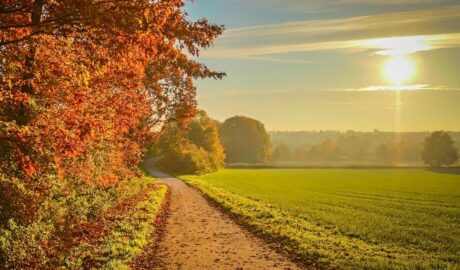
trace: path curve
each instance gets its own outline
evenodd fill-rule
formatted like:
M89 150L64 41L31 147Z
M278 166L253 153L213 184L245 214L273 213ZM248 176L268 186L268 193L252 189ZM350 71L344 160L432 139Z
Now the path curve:
M180 180L155 170L148 170L152 175L160 178L162 182L168 185L171 193L170 202L170 212L167 219L164 236L159 244L157 254L159 262L155 269L181 269L185 270L216 269L248 270L253 269L300 269L298 266L285 257L275 252L263 241L251 235L239 226L231 219L209 204L201 194Z

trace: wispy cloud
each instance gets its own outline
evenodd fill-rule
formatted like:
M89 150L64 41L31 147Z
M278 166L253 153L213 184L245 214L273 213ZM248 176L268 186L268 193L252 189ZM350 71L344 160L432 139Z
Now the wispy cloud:
M460 33L456 33L454 34L424 35L420 36L411 36L397 37L373 39L358 41L355 46L367 49L376 50L376 54L381 55L402 55L411 54L422 51L429 51L429 50L460 46Z
M250 3L251 4L263 7L269 6L279 8L283 10L299 12L307 12L307 13L327 10L340 8L346 6L350 6L352 7L357 5L378 6L384 5L386 6L390 5L397 6L420 5L443 4L447 4L453 1L451 0L227 0L234 2L243 2L246 4Z
M422 90L429 91L460 91L460 88L456 87L440 86L435 86L427 84L417 84L413 85L398 86L388 85L378 85L359 88L345 88L329 89L325 91L344 92L367 92L372 91L370 92L379 91L418 91Z
M335 50L358 51L369 50L382 55L400 53L404 54L442 48L456 47L460 46L460 5L441 8L383 14L377 15L335 19L312 20L230 29L217 41L214 48L205 52L203 56L212 57L234 57L239 58L258 57L291 52L302 52L328 50ZM274 58L278 61L284 58Z
M311 63L312 61L305 60L299 59L292 59L276 57L261 56L255 55L243 55L237 58L243 59L259 61L272 62L278 62L287 63L300 64Z

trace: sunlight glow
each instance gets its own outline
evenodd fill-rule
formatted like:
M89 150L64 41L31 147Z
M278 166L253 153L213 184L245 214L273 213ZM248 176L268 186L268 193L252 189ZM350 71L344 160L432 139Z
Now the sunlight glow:
M412 78L415 72L415 67L412 61L406 57L402 56L397 56L391 58L385 62L384 67L384 72L386 77L396 85L400 87L403 82Z

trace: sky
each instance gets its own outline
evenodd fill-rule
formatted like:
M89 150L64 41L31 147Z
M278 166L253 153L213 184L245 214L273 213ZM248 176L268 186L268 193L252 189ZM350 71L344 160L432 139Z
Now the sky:
M243 115L257 119L264 123L268 130L322 130L397 131L460 130L460 0L244 0L198 0L185 4L190 21L205 17L212 23L226 26L224 34L216 40L213 47L202 52L198 60L215 70L227 72L227 76L221 81L207 80L197 81L199 107L205 110L213 117L221 121L236 115Z

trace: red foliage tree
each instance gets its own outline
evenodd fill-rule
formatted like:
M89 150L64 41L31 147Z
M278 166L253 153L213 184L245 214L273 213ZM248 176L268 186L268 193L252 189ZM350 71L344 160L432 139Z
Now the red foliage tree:
M183 10L185 0L0 0L0 173L29 181L48 173L56 173L61 177L78 178L90 184L109 184L134 174L143 149L144 142L149 139L154 129L170 119L187 121L194 115L196 105L193 78L220 78L225 74L212 71L202 64L192 60L189 56L198 56L200 49L209 47L214 39L223 32L223 27L208 23L205 19L194 22L188 21Z

